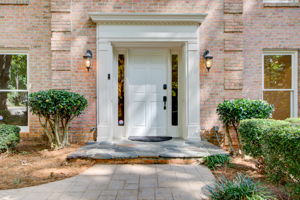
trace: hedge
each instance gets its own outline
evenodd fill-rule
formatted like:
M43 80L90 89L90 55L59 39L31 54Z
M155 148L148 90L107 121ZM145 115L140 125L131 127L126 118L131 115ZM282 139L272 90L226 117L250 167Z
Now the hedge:
M229 144L231 153L234 151L232 143L232 139L230 134L228 130L231 125L235 131L237 136L238 148L242 150L241 138L238 130L241 120L257 118L258 119L267 119L271 117L274 110L274 106L269 104L265 101L261 100L239 99L235 99L233 100L226 100L219 104L216 111L226 130L226 136L228 139Z
M269 128L274 127L286 125L288 125L291 123L287 122L278 120L266 119L248 119L246 120L242 120L240 124L239 131L239 132L241 136L241 141L243 145L243 149L244 153L253 157L257 158L262 156L263 154L261 146L261 141L262 137Z
M298 125L296 126L300 125L300 118L287 118L285 121L290 123L294 125Z
M282 182L291 184L298 187L293 191L298 191L300 195L300 127L294 126L278 126L270 129L263 135L262 142L262 147L265 161L266 169L265 169L269 177L273 180L277 182Z
M8 150L13 148L19 143L20 139L20 134L19 136L20 130L21 129L17 126L12 125L0 124L0 151L3 151Z

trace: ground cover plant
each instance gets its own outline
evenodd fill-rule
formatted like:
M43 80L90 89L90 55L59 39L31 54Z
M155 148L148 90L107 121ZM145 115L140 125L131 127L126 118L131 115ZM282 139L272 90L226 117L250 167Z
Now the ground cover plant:
M228 140L230 149L230 153L234 152L231 135L230 136L229 129L232 126L237 136L238 149L242 151L241 140L238 130L241 121L245 119L250 119L254 118L261 119L266 119L271 117L274 107L265 101L261 100L239 99L233 100L226 100L219 104L217 108L217 113L219 117L225 128L226 136Z
M210 198L213 200L267 200L274 199L269 193L266 188L262 187L259 183L255 182L250 178L249 177L242 174L238 174L231 180L230 180L224 177L219 178L213 187L209 187L210 194Z
M10 125L0 124L0 152L3 151L11 150L12 149L19 143L20 139L20 134L19 136L20 130L20 128L16 126L12 125Z
M253 158L247 156L245 157L236 156L231 158L230 164L218 167L214 169L212 169L212 172L216 178L217 179L221 179L225 177L227 180L232 181L235 179L238 174L243 174L247 177L248 177L255 183L259 183L259 187L260 186L267 189L265 190L268 191L269 195L267 196L271 196L279 200L294 200L289 193L286 187L282 184L273 182L269 180L265 173L258 169L256 165L257 160Z
M29 105L31 112L39 117L40 123L44 129L44 131L48 138L51 148L62 148L69 144L68 139L68 135L69 125L71 121L82 113L87 106L87 100L82 95L75 93L63 90L48 90L32 93L29 96Z
M230 160L230 156L225 154L220 154L218 155L214 155L205 157L204 159L204 163L207 167L211 169L215 169L217 167L223 166L229 164Z

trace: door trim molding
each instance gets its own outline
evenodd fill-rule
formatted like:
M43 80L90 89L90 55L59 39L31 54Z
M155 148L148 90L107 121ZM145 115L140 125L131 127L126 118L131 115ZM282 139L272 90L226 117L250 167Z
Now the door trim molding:
M107 24L97 23L97 112L97 122L98 132L97 141L103 141L123 138L124 134L118 132L117 120L114 121L115 109L117 101L117 90L114 90L117 86L115 81L117 77L115 73L113 55L114 57L114 47L138 46L149 47L180 47L182 50L182 65L183 87L184 93L180 102L183 106L180 136L186 139L200 139L200 64L199 23L181 24L183 23L173 24L169 24L165 26L156 23L145 23L137 24L129 22L125 25L115 24ZM111 80L107 80L107 74L111 74ZM136 19L140 16L135 15Z
M92 20L93 21L97 23L106 24L126 24L131 23L129 24L136 23L165 24L195 24L197 25L203 22L207 15L208 14L198 13L177 13L179 14L173 13L112 13L92 12L94 13L89 13L89 15Z

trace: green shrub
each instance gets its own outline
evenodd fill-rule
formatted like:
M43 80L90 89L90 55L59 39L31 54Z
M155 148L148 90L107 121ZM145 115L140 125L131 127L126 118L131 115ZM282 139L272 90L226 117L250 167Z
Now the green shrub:
M233 127L237 135L239 147L241 150L241 143L238 131L238 128L241 120L248 119L256 118L259 119L266 119L271 117L274 109L274 107L266 102L267 101L260 100L240 99L237 99L233 100L226 100L218 105L217 110L217 115L218 113L220 119L226 128L226 134L229 140L230 146L232 146L232 140L227 127L231 126Z
M300 187L300 127L296 126L280 126L278 127L274 127L270 129L264 134L262 148L265 161L267 175L274 181L279 182L286 183Z
M300 125L300 118L287 118L285 121L290 123L294 125Z
M230 161L230 156L225 154L221 154L219 155L215 155L209 156L204 158L204 163L207 167L211 169L215 169L217 167L223 166L229 163Z
M284 121L268 119L249 119L245 120L242 120L240 124L239 131L241 137L241 141L243 146L243 150L246 154L251 156L257 158L261 157L263 154L262 150L261 143L262 138L266 131L267 130L272 127L278 126L289 125L290 123Z
M218 180L217 181L214 186L210 187L209 186L210 198L213 200L265 200L274 199L268 194L267 190L259 185L259 183L256 183L246 176L241 174L238 174L233 180L229 180L225 178L224 177Z
M80 115L87 106L87 100L83 96L76 93L66 91L62 90L49 90L45 91L41 91L29 94L29 106L33 114L38 116L41 124L44 129L52 148L61 148L68 144L68 130L70 122L76 117Z
M8 150L13 148L19 143L20 139L19 132L20 134L20 128L16 126L12 125L10 125L0 124L0 151Z

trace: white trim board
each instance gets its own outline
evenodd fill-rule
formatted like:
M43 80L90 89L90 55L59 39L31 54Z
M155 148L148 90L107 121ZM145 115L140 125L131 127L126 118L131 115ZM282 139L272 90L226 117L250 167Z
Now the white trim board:
M208 14L194 13L181 14L171 13L107 13L96 12L92 13L89 13L89 15L94 22L99 23L127 23L125 24L132 23L164 23L162 24L169 23L194 24L198 24L202 23L207 15Z

